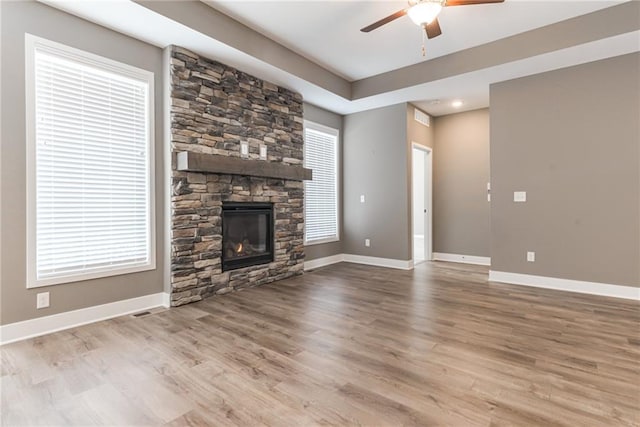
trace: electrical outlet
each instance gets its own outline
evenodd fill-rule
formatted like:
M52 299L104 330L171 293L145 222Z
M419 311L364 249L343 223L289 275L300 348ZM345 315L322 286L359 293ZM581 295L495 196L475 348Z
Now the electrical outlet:
M49 307L50 303L50 296L49 292L42 292L44 293L39 293L36 295L37 297L36 309L40 309Z
M360 195L360 203L365 203L365 195Z
M516 202L526 202L526 191L516 191L515 193L514 191L514 196L513 201Z
M535 252L527 252L527 261L530 262L535 262Z
M247 141L241 141L240 150L241 157L245 158L248 157L249 153L249 146Z
M365 239L365 245L366 247L370 247L370 239Z
M263 144L261 145L260 146L260 159L262 160L266 160L267 158L267 146Z

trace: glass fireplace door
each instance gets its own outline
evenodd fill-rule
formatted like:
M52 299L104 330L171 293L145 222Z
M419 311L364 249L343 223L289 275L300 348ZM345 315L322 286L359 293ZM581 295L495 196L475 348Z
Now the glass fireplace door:
M224 203L223 208L222 224L223 232L222 259L223 263L223 271L243 267L271 262L273 258L273 209L271 204L243 203Z

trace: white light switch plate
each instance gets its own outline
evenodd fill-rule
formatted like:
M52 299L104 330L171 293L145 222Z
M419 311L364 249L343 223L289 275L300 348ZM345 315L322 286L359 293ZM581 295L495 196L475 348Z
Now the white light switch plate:
M515 191L514 194L514 202L526 202L526 192L524 191Z
M527 261L530 262L535 262L535 252L527 252Z
M265 145L260 145L260 159L262 160L266 160L267 158L267 146Z
M365 239L365 245L366 247L370 247L370 239Z
M248 157L249 151L249 149L248 142L244 141L241 142L240 151L241 157Z
M361 203L365 203L365 195L360 195L360 201Z

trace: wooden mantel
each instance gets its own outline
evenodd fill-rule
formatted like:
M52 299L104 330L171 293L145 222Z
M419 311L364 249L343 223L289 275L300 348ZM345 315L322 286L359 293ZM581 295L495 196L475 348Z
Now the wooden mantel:
M241 175L271 178L302 181L312 179L312 170L299 166L257 160L190 152L185 151L177 153L177 169L181 171L224 174Z

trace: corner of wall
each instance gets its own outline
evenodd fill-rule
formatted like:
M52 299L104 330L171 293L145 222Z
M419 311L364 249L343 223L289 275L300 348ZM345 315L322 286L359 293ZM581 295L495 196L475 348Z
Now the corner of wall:
M163 292L170 295L171 291L171 257L170 253L171 243L171 187L172 165L171 134L171 122L170 118L171 100L171 53L174 47L172 44L163 49L162 56L162 92L163 98L162 102L163 108L163 170L164 176L162 192L164 193L164 223L162 224L164 231L164 246L165 250L163 254Z

